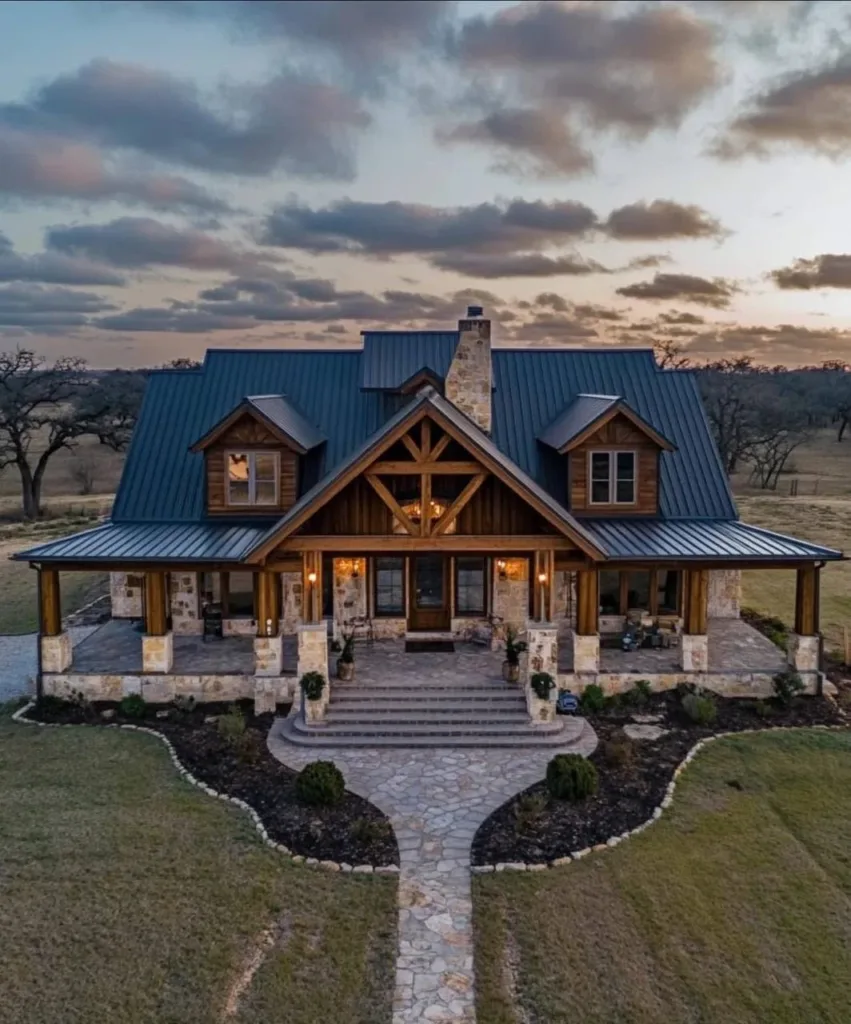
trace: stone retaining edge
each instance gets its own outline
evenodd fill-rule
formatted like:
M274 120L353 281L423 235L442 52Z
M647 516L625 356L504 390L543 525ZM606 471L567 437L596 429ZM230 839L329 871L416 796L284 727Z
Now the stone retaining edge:
M294 854L286 846L271 839L257 811L242 799L219 792L199 780L188 771L179 759L171 742L166 736L154 729L136 725L102 723L99 728L115 728L143 733L156 737L165 744L172 762L178 773L183 779L212 797L232 804L247 812L263 842L272 849L289 857L292 862L333 872L364 874L398 875L399 867L395 865L375 865L367 864L353 865ZM24 716L36 704L30 700L11 716L11 720L19 724L48 728L86 728L84 724L38 722Z
M833 725L820 724L808 726L776 726L763 729L736 730L718 733L698 740L675 769L662 801L653 811L650 817L633 829L611 837L606 841L545 862L501 862L493 864L471 866L471 873L480 875L508 871L542 871L563 866L593 853L599 853L617 846L626 840L641 833L662 817L665 810L672 804L677 779L702 748L711 742L725 737L780 732L792 732L806 730L837 731L850 729L847 724Z

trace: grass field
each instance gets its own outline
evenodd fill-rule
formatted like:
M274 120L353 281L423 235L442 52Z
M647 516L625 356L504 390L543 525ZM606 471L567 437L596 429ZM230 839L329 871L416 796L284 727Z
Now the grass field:
M851 860L847 840L851 806L851 735L810 732L724 739L702 753L681 779L674 804L658 824L618 848L546 873L480 876L474 879L474 920L479 1024L766 1024L847 1024L851 1002Z
M16 725L0 718L0 1024L102 1024L210 1024L224 1020L242 1024L328 1024L385 1024L390 1018L396 923L394 879L344 876L299 867L263 846L245 813L208 797L178 778L161 743L152 737L91 728L47 729ZM252 981L227 1013L228 998L265 932L272 928L275 940Z

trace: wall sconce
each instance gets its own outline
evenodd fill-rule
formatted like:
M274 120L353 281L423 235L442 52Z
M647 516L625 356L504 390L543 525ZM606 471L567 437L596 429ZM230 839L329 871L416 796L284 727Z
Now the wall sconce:
M312 584L315 584L317 580L317 573L314 571L310 571L307 576L308 582Z
M499 579L504 581L507 577L507 572L506 574L507 564L505 559L497 559L496 566L498 571Z
M540 610L539 621L543 622L547 621L547 616L545 615L546 607L546 602L545 598L546 590L547 574L541 571L538 575L538 581L540 585Z

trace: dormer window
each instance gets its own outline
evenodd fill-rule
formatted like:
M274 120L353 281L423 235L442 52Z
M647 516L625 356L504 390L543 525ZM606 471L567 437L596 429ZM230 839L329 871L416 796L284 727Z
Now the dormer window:
M276 506L278 502L280 469L280 452L249 451L241 452L229 451L226 456L227 470L228 504L232 506Z
M636 453L632 451L590 451L589 457L590 501L591 505L634 505L636 500Z

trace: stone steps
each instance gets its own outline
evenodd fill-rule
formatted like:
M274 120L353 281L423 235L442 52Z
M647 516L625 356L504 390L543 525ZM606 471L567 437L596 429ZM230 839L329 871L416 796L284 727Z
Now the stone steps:
M523 704L515 711L485 710L473 708L451 709L438 708L418 709L415 713L408 709L385 710L381 709L366 711L351 709L337 708L331 705L326 713L326 723L332 724L369 726L373 724L404 724L414 721L421 725L527 725L530 719Z

